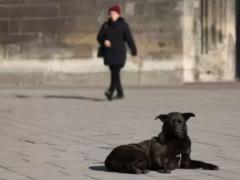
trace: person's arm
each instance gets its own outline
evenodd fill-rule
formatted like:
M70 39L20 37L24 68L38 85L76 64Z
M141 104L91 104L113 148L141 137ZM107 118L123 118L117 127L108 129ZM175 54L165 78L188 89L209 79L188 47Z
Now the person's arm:
M104 32L106 28L106 23L104 23L100 29L98 33L97 38L98 43L102 46L104 46L105 37L104 36Z
M131 51L132 56L136 56L137 54L137 50L134 39L133 38L129 25L126 23L124 34L125 40L127 43Z

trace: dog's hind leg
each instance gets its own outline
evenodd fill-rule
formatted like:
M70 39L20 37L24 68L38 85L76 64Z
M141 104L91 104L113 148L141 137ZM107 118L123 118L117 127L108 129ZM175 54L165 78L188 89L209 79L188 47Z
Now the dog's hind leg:
M132 163L127 165L126 170L127 173L134 174L146 174L150 171L146 165L146 163L144 162L140 162L136 163L138 162L134 162Z
M114 159L109 160L105 161L105 165L108 170L111 171L116 172L120 172L124 173L126 171L125 168L125 163L122 162Z
M128 165L127 163L126 169L128 173L135 174L147 174L149 172L150 168L150 164L149 164L147 155L143 152L139 152L135 154L137 155L136 156L134 161L129 163Z

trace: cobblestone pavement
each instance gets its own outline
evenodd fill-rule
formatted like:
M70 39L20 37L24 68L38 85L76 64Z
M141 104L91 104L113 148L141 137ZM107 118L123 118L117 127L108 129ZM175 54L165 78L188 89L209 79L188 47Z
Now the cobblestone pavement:
M227 87L222 86L202 87L192 87L176 88L172 87L144 89L126 89L126 99L112 102L105 101L102 95L102 89L78 89L10 90L4 89L0 90L0 180L116 180L120 179L143 180L159 179L170 180L210 180L217 179L240 180L240 95L239 86ZM161 130L161 122L153 120L157 114L170 112L170 111L193 112L198 116L188 121L189 133L193 141L192 158L214 163L221 167L221 171L185 170L177 170L168 175L154 172L144 175L131 175L106 172L103 165L106 156L116 145L142 141L158 134Z

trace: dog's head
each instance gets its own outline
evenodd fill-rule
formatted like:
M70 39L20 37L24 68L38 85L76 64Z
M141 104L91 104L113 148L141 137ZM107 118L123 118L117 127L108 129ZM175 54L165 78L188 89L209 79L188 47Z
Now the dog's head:
M165 114L161 114L155 118L155 120L160 119L163 123L162 133L167 136L173 138L182 138L187 135L187 125L186 123L190 117L194 117L196 116L192 113L188 113L170 112L172 113Z

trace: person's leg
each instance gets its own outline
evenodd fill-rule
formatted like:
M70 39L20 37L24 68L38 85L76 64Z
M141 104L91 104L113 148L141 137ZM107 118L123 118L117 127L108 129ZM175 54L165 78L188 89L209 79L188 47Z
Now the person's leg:
M109 66L111 74L111 80L110 85L108 91L109 89L109 93L110 91L113 95L115 88L116 84L115 86L116 81L115 78L116 80L115 75L116 77L115 73L116 74L114 66Z
M120 75L121 71L121 68L123 67L119 66L116 66L116 86L117 94L117 98L123 98L124 95L121 81L121 73Z
M105 96L106 96L108 100L112 100L114 91L116 86L115 83L116 85L115 81L116 83L115 77L116 75L114 74L116 74L114 66L109 66L111 76L110 74L110 84L108 89L109 90L105 92Z

